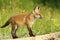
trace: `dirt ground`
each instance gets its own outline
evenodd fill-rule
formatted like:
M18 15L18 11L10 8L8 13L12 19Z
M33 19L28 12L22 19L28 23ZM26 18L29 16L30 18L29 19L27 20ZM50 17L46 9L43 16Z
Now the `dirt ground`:
M33 37L22 38L12 39L5 39L8 40L60 40L60 32L54 32L56 33L52 33L43 35L41 35Z

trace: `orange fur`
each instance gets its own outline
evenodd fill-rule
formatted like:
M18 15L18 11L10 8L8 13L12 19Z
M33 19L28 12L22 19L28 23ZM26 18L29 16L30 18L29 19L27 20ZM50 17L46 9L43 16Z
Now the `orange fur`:
M19 25L26 25L29 32L30 37L31 36L35 36L34 35L32 32L31 28L36 18L42 18L42 15L41 15L38 7L35 7L33 11L31 13L27 14L18 14L11 17L1 28L3 28L10 24L12 25L12 28L11 33L13 38L17 38L16 33L16 31Z

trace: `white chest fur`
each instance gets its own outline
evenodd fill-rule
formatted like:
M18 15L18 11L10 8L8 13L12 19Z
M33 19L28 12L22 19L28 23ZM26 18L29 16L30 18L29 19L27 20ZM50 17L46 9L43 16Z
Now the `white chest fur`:
M30 23L30 27L32 27L33 23L34 25L35 20L32 20Z

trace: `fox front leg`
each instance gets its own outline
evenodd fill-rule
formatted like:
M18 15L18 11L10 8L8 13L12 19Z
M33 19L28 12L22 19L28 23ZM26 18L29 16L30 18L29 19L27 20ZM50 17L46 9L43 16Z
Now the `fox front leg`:
M32 38L32 35L34 37L35 36L32 31L31 27L30 26L32 25L27 25L27 28L29 32L29 34Z

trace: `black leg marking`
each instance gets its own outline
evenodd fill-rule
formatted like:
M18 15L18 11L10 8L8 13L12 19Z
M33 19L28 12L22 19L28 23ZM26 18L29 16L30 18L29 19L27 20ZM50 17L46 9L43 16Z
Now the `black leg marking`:
M35 37L35 36L32 32L31 27L27 25L27 28L29 32L29 35Z
M13 39L18 38L16 35L16 33L18 26L16 25L12 25L12 31L11 32Z

